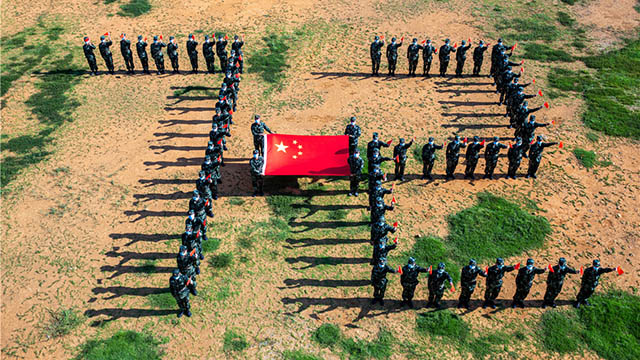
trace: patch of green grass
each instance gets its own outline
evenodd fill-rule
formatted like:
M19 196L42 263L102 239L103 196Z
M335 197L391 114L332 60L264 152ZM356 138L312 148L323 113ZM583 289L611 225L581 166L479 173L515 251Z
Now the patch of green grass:
M595 142L599 141L600 137L599 135L593 132L588 132L585 136L587 139L593 142Z
M341 340L342 336L341 332L338 326L333 324L325 323L320 326L319 328L314 331L312 337L316 342L322 346L327 347L333 346Z
M524 57L528 59L536 60L541 61L555 61L570 62L574 61L573 57L568 53L565 50L553 48L545 44L531 43L527 43L524 47Z
M231 198L227 201L230 205L239 206L240 206L244 204L245 202L245 200L241 198Z
M640 359L640 297L621 291L611 291L605 294L593 296L591 300L592 307L581 307L578 312L580 320L584 326L584 337L586 344L600 356L606 359L613 360Z
M421 266L431 266L435 269L439 262L444 262L447 271L450 275L455 283L459 282L460 274L458 270L459 264L449 259L449 252L440 238L433 236L429 236L425 237L421 237L416 240L411 251L403 255L402 258L403 263L410 256L415 258L417 263Z
M215 255L211 256L209 260L209 264L214 268L219 269L225 268L231 265L233 261L233 254L231 253L222 253Z
M104 4L108 5L109 4L116 2L118 0L104 0L104 2L103 0Z
M343 209L340 209L336 210L329 212L328 217L331 220L341 220L345 219L347 215L347 211Z
M151 294L146 297L149 304L152 308L157 309L171 309L176 308L176 301L168 289L167 292L160 293L156 294Z
M130 0L129 2L120 6L120 10L118 13L118 15L126 17L137 17L149 12L151 9L151 5L148 0Z
M287 54L290 48L289 44L294 40L291 36L283 33L274 33L261 38L265 43L266 48L261 51L252 53L248 60L249 65L248 70L251 73L258 73L264 81L278 89L281 87L286 76L285 71L290 67L287 63Z
M558 11L557 14L557 18L558 22L564 26L568 27L572 27L575 25L576 21L569 13L562 11Z
M48 339L61 337L70 333L74 329L84 322L84 318L75 309L60 309L58 310L48 310L49 316L49 321L44 325L43 332Z
M142 262L142 263L140 267L139 272L143 274L151 274L156 272L157 268L157 259L147 259Z
M297 350L293 351L285 351L283 354L284 359L287 360L321 360L323 359L319 357L302 351L303 350Z
M450 233L447 239L447 244L451 250L452 254L451 258L460 263L465 263L470 257L479 261L492 260L498 257L510 257L535 248L541 247L544 243L546 236L551 233L551 228L547 219L541 216L533 215L524 210L518 205L503 198L487 193L478 193L478 203L472 206L448 217Z
M574 147L573 152L576 157L581 163L585 168L591 168L596 164L597 160L597 159L596 155L594 151L590 151L579 148L575 148Z
M223 351L228 353L231 352L239 352L245 350L249 345L244 335L241 334L231 329L227 329L224 334L223 343Z
M271 195L265 198L268 204L275 215L283 218L286 220L290 220L296 217L300 214L301 210L292 206L293 204L297 202L300 197L292 195Z
M3 191L7 184L14 180L23 169L33 164L39 163L48 157L52 153L44 148L52 139L50 135L53 130L52 128L47 128L33 135L22 135L7 139L4 135L1 147L3 152L10 152L11 154L3 157L1 171L1 180Z
M542 313L540 326L542 334L541 342L545 350L551 352L555 352L563 354L575 352L580 348L582 341L581 336L582 326L578 320L576 312L572 310L562 311L553 310Z
M564 69L553 68L548 74L549 84L553 87L566 91L573 91L582 93L586 103L586 110L582 116L583 122L589 127L611 136L621 136L640 139L640 84L640 40L626 42L626 46L621 49L611 51L603 54L581 58L586 66L595 70L595 75L582 71L578 72Z
M224 300L228 298L232 295L231 292L230 287L227 285L223 286L215 293L215 300L220 301Z
M460 316L447 309L445 310L428 312L419 314L416 320L417 332L420 334L446 338L448 340L456 342L464 342L467 338L469 334L469 326Z
M564 3L569 5L573 5L581 0L560 0Z
M343 351L348 355L349 359L355 360L376 359L388 359L392 354L392 346L395 340L391 332L384 330L380 330L377 338L372 341L360 340L356 340L349 338L341 340L340 345Z
M510 344L510 335L499 331L497 332L471 339L465 344L464 348L473 355L474 359L484 359L491 355L501 352L504 348L504 345Z
M221 241L219 238L208 238L208 241L204 241L202 244L202 252L205 253L209 253L213 252L218 249Z
M571 44L572 44L573 47L579 50L581 50L585 49L587 45L586 44L582 39L574 39Z
M522 18L515 18L505 19L496 25L496 29L502 32L506 32L505 37L512 40L521 41L533 41L537 40L552 41L556 39L560 36L560 32L554 24L552 19L545 14L539 13L535 13L530 16Z
M109 338L98 340L90 340L81 346L79 355L74 359L81 360L116 360L129 359L152 360L158 360L162 358L163 352L158 346L162 343L152 336L153 335L132 331L119 331Z

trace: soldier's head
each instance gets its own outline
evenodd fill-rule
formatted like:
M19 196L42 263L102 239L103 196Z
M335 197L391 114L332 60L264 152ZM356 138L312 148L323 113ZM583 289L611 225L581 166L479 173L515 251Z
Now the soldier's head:
M479 138L478 136L474 136L473 139L474 143L478 143L479 142Z
M217 123L213 123L212 126L212 131L214 131L214 132L218 130L218 125Z
M202 180L206 179L205 178L205 172L202 170L200 170L199 173L199 178Z
M205 35L204 40L205 38L205 42L209 42L209 36L207 35Z
M466 45L466 41L464 40L461 41L462 46L465 46Z
M413 257L409 257L407 265L411 268L413 268L415 265L415 259Z
M103 34L102 36L100 36L101 43L102 42L104 42L106 38Z
M173 42L174 44L175 40L174 36L170 36L169 40L172 44Z
M521 145L522 143L522 138L518 137L517 138L516 136L515 141L517 145Z
M600 261L598 259L594 259L596 260L593 260L593 267L595 268L599 268L600 266Z
M561 257L558 262L558 266L561 268L564 268L566 265L566 259L563 257Z
M377 247L380 249L384 249L385 245L386 247L386 243L385 239L382 239L378 241Z
M214 145L212 141L208 141L208 143L207 147L210 149L212 149Z
M350 119L350 123L353 124L357 123L356 122L356 117L354 116L353 115Z
M172 277L177 278L180 276L180 272L179 269L174 269L172 273Z
M526 264L527 267L530 271L531 269L532 267L533 269L534 261L532 258L528 258Z
M383 215L378 219L377 225L379 226L383 226L385 223L385 219Z
M85 36L83 39L85 43L89 43L89 37Z
M437 267L437 272L440 273L444 272L445 268L445 264L442 262L440 262Z
M188 218L192 220L195 218L195 211L192 209L190 209L188 213Z
M153 41L156 42L158 41L158 36L156 35L153 36Z
M380 156L380 152L378 148L374 148L373 151L373 155L374 159L375 157L379 157Z
M259 123L261 118L260 115L256 114L254 117L255 122L258 123Z
M374 38L374 41L377 42L380 40L380 37L376 35Z
M536 116L535 115L531 115L529 118L529 122L532 123L534 123L536 119Z
M211 158L208 154L207 156L206 154L204 162L207 164L210 164L211 162Z
M235 50L232 49L230 52L230 57L232 57L228 60L231 62L233 62L234 61L233 56L234 58L236 54Z
M200 197L199 191L198 190L194 190L193 193L193 200L196 200L197 201Z
M513 83L516 84L520 83L519 82L519 78L517 77L516 77L513 79Z
M378 266L380 267L384 267L386 264L386 259L385 257L381 257L378 262Z
M122 33L121 35L121 39L124 40L126 39L126 33Z
M412 44L417 44L418 39L417 38L413 38L412 42L414 43Z
M187 225L185 228L185 232L187 235L191 235L193 231L192 227L191 225Z
M219 41L222 41L224 38L222 34L219 34L218 37Z
M496 143L499 141L499 137L498 136L494 136L493 138L493 142Z
M382 206L384 203L382 197L377 197L376 199L376 203L378 206Z
M504 39L500 38L498 40L498 44L502 44L503 40Z
M182 254L186 254L187 250L187 246L183 245L182 244L179 248L179 253Z
M143 36L142 35L138 35L137 39L138 39L139 42L143 41Z
M474 259L470 259L469 264L469 265L471 268L475 268L476 266L476 261Z
M396 37L392 37L391 42L394 43L396 42Z
M404 138L400 138L399 142L401 143L399 144L404 144L405 143L405 139Z
M537 142L539 143L543 141L543 137L542 135L538 135L537 138Z
M259 154L259 150L254 150L253 152L253 156L254 158L258 158Z
M455 135L454 140L456 143L460 141L460 139L459 135Z
M429 137L428 142L430 143L428 144L433 144L434 140L434 138L433 137Z
M445 44L447 44L447 46L450 42L450 39L446 38L448 39L445 39Z
M496 265L500 267L502 267L504 265L504 261L503 258L497 258L496 261Z
M360 155L360 153L358 149L357 148L354 152L354 156L357 157L361 156Z
M239 39L239 36L238 35L234 35L234 40L236 43Z
M376 132L374 132L372 136L373 138L373 140L377 140L378 138L378 133Z
M480 46L484 46L484 44L485 44L483 40L480 40L479 45Z
M528 101L524 101L522 105L524 109L525 107L525 110L528 106Z

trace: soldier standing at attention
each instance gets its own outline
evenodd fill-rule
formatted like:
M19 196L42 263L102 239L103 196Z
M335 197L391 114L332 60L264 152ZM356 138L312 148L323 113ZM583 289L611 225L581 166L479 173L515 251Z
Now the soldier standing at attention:
M567 267L566 259L563 257L559 259L558 264L552 267L549 267L549 273L547 279L547 286L542 307L545 308L548 306L556 307L555 299L561 291L563 286L563 282L566 274L578 274L578 271L568 266Z
M344 134L349 136L349 154L352 155L357 148L358 144L358 140L361 135L361 131L360 127L356 123L356 117L352 116L350 119L350 123L346 126Z
M461 275L461 292L457 308L468 308L470 299L475 289L476 285L476 279L478 275L484 277L488 276L485 272L478 268L475 260L470 258L469 265L462 268Z
M478 137L474 135L474 139L473 143L469 144L466 153L466 160L465 179L474 179L474 173L479 157L480 150L484 147L484 140L481 144Z
M254 190L253 197L260 195L264 195L263 189L264 177L263 173L264 169L264 158L260 154L258 150L254 150L252 159L250 160L250 164L252 184Z
M90 71L92 75L97 75L98 70L95 56L93 52L96 48L90 41L88 37L85 36L84 39L83 51L86 58L90 67Z
M202 47L202 51L207 67L207 71L212 74L215 73L215 55L213 49L215 42L211 41L208 35L205 35L205 40Z
M181 273L179 269L174 269L172 275L170 279L170 291L174 298L175 298L180 309L176 317L180 318L183 314L191 318L189 295L191 292L195 296L197 292L190 278L185 275Z
M409 143L405 143L404 138L400 138L399 144L394 147L394 152L393 156L395 160L395 174L394 179L397 180L404 181L404 175L405 167L407 159L407 151L412 145L414 141L413 138Z
M423 47L417 43L417 38L414 38L412 42L407 49L407 55L409 66L409 76L415 76L416 71L419 59L420 51Z
M396 43L396 39L397 38L393 37L390 44L387 45L386 54L388 62L389 75L395 76L395 72L397 61L398 54L397 49L402 45L404 37L402 37L399 43Z
M390 273L396 273L396 270L390 267L386 262L386 258L380 258L378 263L373 266L371 274L371 283L374 288L373 300L371 301L371 305L379 302L382 307L384 304L383 298L386 291L386 288L388 281L385 274Z
M415 264L415 260L413 257L410 257L406 266L402 267L400 272L401 276L401 284L403 288L402 297L402 305L406 304L411 308L413 308L413 304L412 299L413 299L415 290L419 282L418 278L420 273L426 273L427 269L422 267Z
M155 62L157 70L157 74L165 74L164 61L164 57L163 53L162 48L167 45L163 42L158 40L158 36L154 36L153 41L150 47L151 55Z
M104 35L100 37L101 41L99 45L99 49L100 53L104 60L110 74L114 74L114 67L112 54L109 47L113 44L112 43L109 32L108 34L109 38L107 39Z
M189 57L192 68L192 73L197 73L198 71L198 56L197 47L198 43L195 39L194 35L190 33L187 41L186 44L187 53Z
M422 151L423 171L422 180L426 179L433 180L431 173L434 163L436 156L435 151L443 148L443 145L435 145L433 137L429 137L428 143L423 146Z
M251 131L253 136L254 146L255 150L259 151L260 156L264 156L264 130L271 134L272 132L264 122L261 122L261 117L257 113L254 118L254 122L251 126Z
M461 48L457 49L456 58L456 75L457 77L461 77L462 75L464 64L466 60L466 53L471 47L471 42L469 38L469 42L468 46L464 40L462 40Z
M479 76L481 69L483 63L484 53L488 48L484 43L485 42L481 40L478 46L474 49L473 56L474 65L473 70L473 75L478 76Z
M144 41L142 35L138 35L138 41L136 45L137 54L141 63L143 68L143 72L146 74L149 74L148 57L146 50L147 45L146 38Z
M356 149L354 153L350 155L348 159L348 163L350 168L350 189L349 196L358 196L358 189L361 177L362 169L364 165L364 161L360 156L359 151Z
M130 47L132 42L126 38L126 34L122 32L121 36L120 47L121 53L125 62L128 74L134 74L134 68L133 57L132 52Z
M448 66L450 59L450 55L452 52L456 52L456 48L449 45L451 40L447 39L446 38L445 43L445 44L441 46L439 54L440 66L440 74L441 76L445 76Z
M497 164L499 157L499 153L501 149L507 148L507 145L499 143L499 139L496 135L491 143L488 144L485 151L485 172L484 179L493 179L493 173Z
M379 36L375 36L374 40L370 46L370 53L372 64L372 75L378 75L381 59L381 49L384 45L384 40L381 40Z
M177 48L178 50L178 45L175 41L175 38L172 36L170 36L170 40L168 45L167 46L167 52L171 62L174 73L179 74L179 68L178 53Z
M433 54L437 54L437 50L432 44L431 40L427 40L427 41L423 48L423 75L426 77L430 77L429 73L433 57Z

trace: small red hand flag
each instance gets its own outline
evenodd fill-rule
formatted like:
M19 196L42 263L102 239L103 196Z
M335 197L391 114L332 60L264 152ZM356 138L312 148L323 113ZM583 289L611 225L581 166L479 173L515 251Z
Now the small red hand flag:
M548 270L552 273L554 273L553 266L552 268L551 264L548 265Z
M398 266L398 273L402 275L403 274L401 266Z
M486 266L485 269L485 275L488 274L488 266Z
M243 61L243 60L242 56L239 56L239 61Z
M559 148L562 149L563 147L563 142L560 142L559 144Z
M520 263L518 263L513 267L517 270L520 268Z
M509 141L509 148L512 148L512 145Z
M381 35L380 38L382 40L384 40L385 36L386 35Z
M398 222L396 222L398 221L394 222L393 227L397 228L398 226Z
M159 36L160 40L163 40L163 36L161 35Z
M234 113L233 110L229 110L229 114L232 115Z
M395 196L393 196L391 201L391 205L392 204L398 203L397 202L395 198Z
M549 104L550 103L546 102L543 104L545 108L549 109Z
M196 248L194 248L189 255L192 256L195 254L196 250Z
M457 48L457 43L454 43L454 44L453 48Z
M536 79L534 78L532 81L533 84L535 84Z
M463 140L464 143L467 143L468 142L468 138L466 136Z
M520 72L523 73L524 73L524 69L525 68L521 67Z
M538 92L538 95L542 97L543 95L542 91L540 89Z
M107 33L103 34L103 36L109 36L109 32L105 32Z
M400 40L400 42L403 42L404 38L404 36L402 36Z
M524 64L524 60L525 59L521 60L520 65L523 65Z
M390 145L392 143L393 139L392 139L388 141L387 144L388 145Z
M454 290L456 290L454 285L452 284L450 289L450 293L451 291L452 293L456 291Z
M228 40L228 36L226 34L224 37L225 40Z
M429 275L433 274L432 273L432 267L430 264L428 271Z
M471 43L471 39L469 37L468 39L469 45Z
M426 42L426 40L424 40L420 43L423 44L427 43Z
M394 242L394 244L397 244L398 243L397 239L399 238L395 237Z
M147 41L147 37L145 37L144 39L145 43Z
M481 143L481 145L485 146L483 145L485 145L485 141L484 139Z
M553 125L555 125L555 120L552 120L551 123Z
M624 272L620 266L619 265L616 269L618 275L620 275L624 274Z
M584 275L584 268L582 265L580 269L580 274L583 275Z
M395 183L393 183L392 186L391 190L393 193L393 191L395 187Z
M399 163L400 162L399 157L399 155L396 155L395 160L396 163Z

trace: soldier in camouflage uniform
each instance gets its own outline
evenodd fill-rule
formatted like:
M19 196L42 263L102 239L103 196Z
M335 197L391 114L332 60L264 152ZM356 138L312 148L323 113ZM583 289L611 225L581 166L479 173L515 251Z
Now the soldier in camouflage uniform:
M418 278L420 273L426 273L427 269L420 266L416 265L414 257L410 257L407 264L402 268L400 272L401 276L401 284L403 288L402 297L402 304L405 304L411 308L413 308L413 299L415 290L419 282Z
M579 308L583 304L589 306L591 305L588 301L589 297L593 294L596 288L599 283L599 279L602 274L608 273L617 269L613 268L602 268L600 265L600 261L596 259L593 261L593 265L584 270L581 282L581 286L575 302L574 307Z
M350 124L347 125L344 134L349 136L349 154L352 155L357 148L358 144L358 140L361 135L361 131L360 127L356 123L356 117L354 116L350 118Z
M478 267L475 260L470 258L469 265L462 268L461 275L461 292L457 308L468 308L470 299L475 289L476 285L476 279L478 275L484 277L488 275Z
M459 159L460 153L460 149L466 147L466 138L462 143L459 137L460 136L456 135L453 141L448 144L446 150L446 180L454 179L454 175Z
M371 282L374 289L373 299L371 302L372 305L378 302L383 306L384 304L383 298L386 291L387 282L386 273L396 273L396 270L390 267L386 262L386 258L380 258L378 263L372 267L371 278Z
M253 196L264 195L263 189L264 177L263 173L264 171L264 158L260 154L258 150L254 150L252 159L250 161L250 168L252 181L252 185L254 190Z
M358 189L359 185L362 175L362 170L364 165L364 161L360 156L359 151L355 148L355 152L349 156L348 161L350 169L350 189L349 196L358 196Z
M426 179L433 180L431 173L434 163L436 156L435 151L443 148L443 145L438 145L434 143L434 137L429 137L428 143L423 146L422 151L423 171L422 180Z
M175 298L180 309L176 316L179 318L184 314L188 317L191 317L189 297L190 293L197 294L197 292L191 280L185 275L180 273L180 269L174 269L173 273L170 279L170 291L174 298Z
M567 267L566 259L563 257L559 259L558 264L554 266L549 269L550 270L547 279L547 286L542 307L545 308L548 306L556 307L555 299L558 296L562 289L564 279L567 274L578 274L578 271L568 266Z
M407 151L412 145L414 141L413 138L409 143L405 143L404 138L400 138L399 144L394 147L393 157L395 160L395 164L394 179L397 180L404 181L404 175L405 167L407 159Z
M445 289L445 285L448 281L449 286L453 289L453 282L451 277L445 270L445 263L440 262L435 272L431 271L429 272L428 281L429 297L427 307L431 307L440 308L440 301L444 293Z
M501 144L498 137L494 137L493 142L489 143L486 148L485 153L485 172L484 179L493 179L493 173L497 164L499 157L499 153L501 149L507 148L507 145Z
M526 266L519 269L516 278L516 285L517 289L513 299L512 308L516 308L518 306L524 309L524 300L529 293L532 286L535 275L541 274L545 272L545 268L536 268L534 265L534 260L530 258L527 261Z
M503 258L499 258L496 260L496 264L488 268L486 282L485 299L482 307L485 308L489 306L494 309L496 308L495 300L499 294L503 283L503 277L506 272L510 272L514 270L519 269L519 264L515 266L505 266Z

